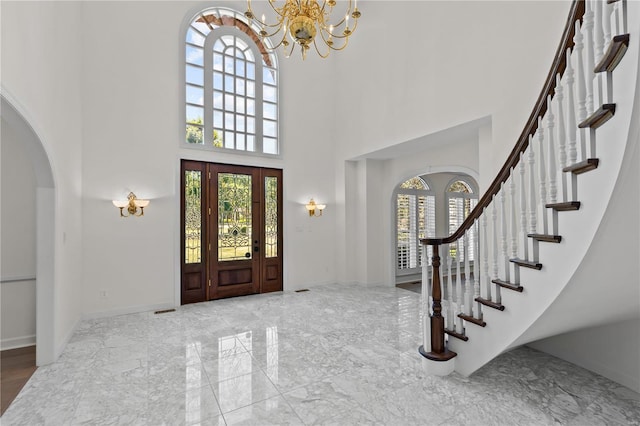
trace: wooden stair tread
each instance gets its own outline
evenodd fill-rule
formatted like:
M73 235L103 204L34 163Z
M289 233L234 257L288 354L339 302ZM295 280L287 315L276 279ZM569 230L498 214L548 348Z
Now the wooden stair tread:
M463 341L467 341L469 340L467 336L445 328L444 332L449 335L459 339Z
M607 51L600 62L595 66L594 71L596 73L605 72L603 71L611 72L616 68L626 52L629 44L629 34L623 34L614 36Z
M545 207L553 209L557 211L570 211L579 210L581 203L578 201L573 201L569 202L555 203L546 204Z
M475 301L485 306L487 306L504 312L505 306L499 303L485 299L484 298L478 297L479 298L475 298Z
M523 292L523 287L518 284L514 284L509 282L497 279L490 281L495 284L496 284L501 287L504 288L519 292Z
M517 258L514 258L509 260L509 261L518 265L519 266L538 270L542 269L542 265L541 263L528 261Z
M563 168L563 172L569 172L578 175L593 170L597 168L599 164L599 159L595 158L591 158L586 160L585 160Z
M458 317L461 318L466 321L477 325L481 327L485 327L487 323L480 319L474 318L476 317L469 316L465 314L458 314Z
M537 241L555 243L560 243L562 239L563 238L559 235L536 234L528 234L528 237L533 239Z
M597 129L609 120L615 113L615 104L604 104L590 116L578 125L579 128L588 128Z

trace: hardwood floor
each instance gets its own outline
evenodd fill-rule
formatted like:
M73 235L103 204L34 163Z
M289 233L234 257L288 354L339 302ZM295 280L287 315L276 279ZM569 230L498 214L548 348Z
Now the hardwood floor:
M5 412L8 407L15 398L37 368L35 364L35 346L29 346L29 347L0 351L0 416Z

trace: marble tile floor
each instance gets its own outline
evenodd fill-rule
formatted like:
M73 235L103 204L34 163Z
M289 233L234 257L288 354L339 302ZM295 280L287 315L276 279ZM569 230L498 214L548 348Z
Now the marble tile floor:
M289 292L242 297L180 307L175 312L156 315L152 312L85 321L81 323L57 363L39 368L0 420L2 426L25 425L340 425L363 424L396 425L640 425L640 395L605 378L525 346L500 356L468 378L455 374L445 377L430 376L423 372L419 347L419 294L399 288L328 285L301 293Z

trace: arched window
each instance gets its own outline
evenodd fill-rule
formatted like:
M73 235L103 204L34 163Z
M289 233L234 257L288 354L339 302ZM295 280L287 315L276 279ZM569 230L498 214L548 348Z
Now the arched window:
M406 275L420 272L422 247L419 240L428 236L435 236L435 197L426 181L420 177L414 177L400 184L396 190L396 275ZM431 247L429 247L427 255L431 258Z
M476 184L472 184L469 179L457 177L452 180L447 187L446 193L448 209L447 211L448 215L447 221L448 225L449 235L455 232L466 218L478 202L477 189L474 190ZM475 241L473 233L471 233L469 244L469 261L474 260L474 253ZM464 254L462 251L458 260L456 247L452 245L450 248L450 255L457 260L464 261Z
M279 155L278 130L278 83L276 55L271 50L268 39L263 42L257 34L258 30L248 24L243 14L232 10L221 8L209 8L197 14L192 20L186 32L185 47L185 117L186 127L184 146L229 150L272 155Z

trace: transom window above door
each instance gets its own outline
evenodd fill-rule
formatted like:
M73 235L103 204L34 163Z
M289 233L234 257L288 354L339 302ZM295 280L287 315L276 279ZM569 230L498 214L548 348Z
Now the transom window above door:
M182 146L212 150L224 150L236 152L275 155L280 154L278 124L278 89L277 58L267 40L261 40L256 29L249 24L242 13L223 8L209 8L199 13L192 19L185 36L185 137Z

